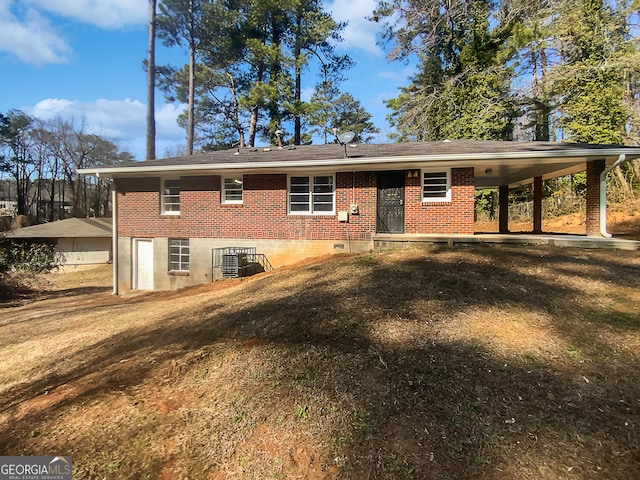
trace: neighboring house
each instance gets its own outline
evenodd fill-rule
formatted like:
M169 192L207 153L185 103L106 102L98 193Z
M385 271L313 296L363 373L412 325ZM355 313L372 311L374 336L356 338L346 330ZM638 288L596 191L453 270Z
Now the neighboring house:
M112 260L112 218L70 218L53 222L20 228L7 233L6 238L41 241L50 241L55 242L56 253L63 265L79 265L107 263Z
M112 180L115 184L114 215L118 233L117 250L114 260L114 291L134 289L171 289L208 282L220 275L215 258L222 249L251 249L264 254L274 266L295 262L307 257L340 252L359 252L371 250L376 241L410 235L449 235L474 234L474 188L500 187L500 231L508 231L507 209L509 188L529 183L534 183L534 232L541 229L542 180L585 170L588 178L587 229L589 235L608 235L600 223L606 212L600 194L606 169L617 163L640 157L640 148L570 144L473 141L417 142L416 143L302 146L279 148L248 148L79 170L79 174L94 175Z
M0 200L0 216L6 216L15 217L17 213L17 201Z

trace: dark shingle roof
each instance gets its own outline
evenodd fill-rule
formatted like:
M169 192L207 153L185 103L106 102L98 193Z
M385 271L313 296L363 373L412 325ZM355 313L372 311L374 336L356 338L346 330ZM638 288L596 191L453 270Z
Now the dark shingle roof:
M475 187L506 185L515 186L528 183L535 177L552 178L584 170L586 161L605 158L607 165L611 165L624 154L627 160L640 157L640 148L609 145L591 145L567 143L454 140L450 141L397 143L391 144L352 144L345 146L337 144L288 147L248 148L229 150L156 160L144 161L78 170L80 174L100 176L104 178L119 178L154 175L204 175L240 173L281 173L332 171L372 171L429 168L473 167Z
M582 151L587 150L604 150L620 147L608 145L589 145L573 143L492 141L454 140L455 141L410 142L387 144L353 144L346 146L347 157L355 159L404 157L482 155L534 154L538 153ZM236 149L197 154L190 156L178 157L121 164L117 167L150 167L198 165L243 163L248 162L257 164L276 161L285 164L292 161L337 160L345 158L345 148L337 143L326 145L304 145L279 149L275 147L263 147Z

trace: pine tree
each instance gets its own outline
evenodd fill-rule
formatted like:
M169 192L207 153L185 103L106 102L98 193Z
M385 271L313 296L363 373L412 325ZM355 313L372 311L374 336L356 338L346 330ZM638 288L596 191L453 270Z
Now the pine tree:
M557 50L561 63L551 71L552 92L559 98L560 124L567 140L598 144L622 144L625 124L631 116L625 101L625 59L629 53L627 41L628 34L623 17L609 4L603 0L564 0L560 6L553 27Z
M503 59L503 45L509 29L504 26L490 27L493 2L486 0L464 0L457 2L412 0L408 1L397 0L392 2L379 2L376 16L389 18L385 32L386 39L395 43L390 59L404 59L414 54L419 57L418 72L407 87L402 88L399 96L386 103L393 111L388 120L397 128L399 140L432 140L448 138L511 139L515 112L515 100L509 89L512 70Z

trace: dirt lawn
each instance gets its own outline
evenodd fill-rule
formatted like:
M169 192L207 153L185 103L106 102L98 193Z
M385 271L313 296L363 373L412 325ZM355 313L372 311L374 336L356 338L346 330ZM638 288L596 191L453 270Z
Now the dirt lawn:
M180 291L111 296L109 270L100 268L47 276L48 286L26 298L0 305L0 455L73 455L74 479L514 479L636 479L640 470L640 252L498 246L415 249L325 259L242 280L228 280Z
M607 231L618 238L640 240L640 199L624 203L609 205L607 212ZM542 230L549 233L586 234L585 212L542 219ZM479 233L499 232L499 220L493 220L479 221L475 223L475 231ZM529 221L509 221L509 228L510 232L531 232L533 228L533 220Z

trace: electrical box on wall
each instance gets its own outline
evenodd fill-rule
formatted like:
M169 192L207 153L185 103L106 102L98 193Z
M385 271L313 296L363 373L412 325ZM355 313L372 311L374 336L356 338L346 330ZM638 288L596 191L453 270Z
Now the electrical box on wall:
M359 208L358 204L354 204L356 203L350 205L350 213L353 215L358 215L359 213Z
M347 222L348 220L348 212L346 211L339 211L338 214L338 220L341 222Z

